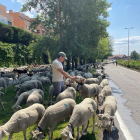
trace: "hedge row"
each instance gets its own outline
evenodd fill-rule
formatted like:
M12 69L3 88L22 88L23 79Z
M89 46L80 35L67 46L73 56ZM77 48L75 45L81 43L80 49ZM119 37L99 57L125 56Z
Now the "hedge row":
M33 34L23 30L19 28L7 25L4 24L0 22L0 41L7 43L20 43L25 45L28 46L30 42L33 38Z
M131 60L127 61L123 60L118 60L118 64L119 64L126 67L138 70L140 71L140 61Z

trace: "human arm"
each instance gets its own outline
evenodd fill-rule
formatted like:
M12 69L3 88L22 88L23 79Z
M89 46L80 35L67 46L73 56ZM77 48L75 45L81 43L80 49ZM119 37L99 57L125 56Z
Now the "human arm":
M73 80L76 80L77 76L72 77L68 74L61 68L56 69L65 77L69 78Z

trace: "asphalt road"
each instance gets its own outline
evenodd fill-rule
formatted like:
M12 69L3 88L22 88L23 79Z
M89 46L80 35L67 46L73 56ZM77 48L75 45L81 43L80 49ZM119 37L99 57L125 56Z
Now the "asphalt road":
M118 66L111 64L106 64L108 65L104 66L106 74L107 74L107 79L109 80L109 84L111 87L113 96L116 97L117 101L117 111L115 117L115 126L114 130L116 130L119 134L119 138L116 139L123 140L140 140L140 73L120 66ZM110 140L117 140L114 138L110 138Z

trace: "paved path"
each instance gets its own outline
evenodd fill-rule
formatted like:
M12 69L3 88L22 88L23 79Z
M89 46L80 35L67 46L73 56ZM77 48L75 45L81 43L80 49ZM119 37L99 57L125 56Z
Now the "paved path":
M116 115L116 121L115 119L117 126L115 127L119 128L120 137L119 139L123 140L127 139L128 140L140 140L140 73L135 71L131 70L118 66L116 66L112 64L109 64L104 67L106 72L108 76L107 77L109 81L109 86L110 84L113 94L113 96L116 97L118 107Z

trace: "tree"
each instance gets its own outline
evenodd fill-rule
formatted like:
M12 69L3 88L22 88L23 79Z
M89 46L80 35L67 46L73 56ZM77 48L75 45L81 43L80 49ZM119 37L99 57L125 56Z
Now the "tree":
M130 57L130 58L135 60L139 60L139 55L135 50L131 52Z

